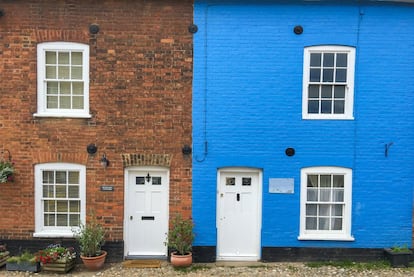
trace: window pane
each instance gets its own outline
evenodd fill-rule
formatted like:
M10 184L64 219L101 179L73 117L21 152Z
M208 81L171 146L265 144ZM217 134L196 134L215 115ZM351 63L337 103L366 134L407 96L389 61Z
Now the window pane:
M336 72L335 77L335 81L338 82L346 82L347 76L347 70L345 69L337 69Z
M72 70L71 78L73 79L80 79L78 80L82 79L82 67L73 67L71 68Z
M72 91L73 95L83 95L83 83L81 82L73 82L72 85Z
M71 92L71 84L68 82L61 82L60 85L60 94L70 94Z
M59 184L66 184L66 171L56 171L56 183Z
M320 218L319 221L319 228L317 229L322 230L329 230L329 220L330 222L329 218Z
M145 177L136 177L136 185L145 185Z
M332 220L332 224L331 229L334 230L342 230L342 219L340 218L333 218Z
M332 86L330 85L323 85L322 88L321 93L321 97L324 98L332 98Z
M306 220L306 230L316 230L317 228L317 219L314 217L307 217Z
M55 226L55 218L54 214L45 214L44 217L44 225L47 226Z
M338 187L343 188L344 186L344 175L333 175L333 187Z
M319 85L311 85L309 86L308 97L311 98L319 98Z
M323 72L323 82L333 82L333 74L334 70L332 69L324 69Z
M84 101L83 100L83 96L79 97L73 97L72 108L75 109L83 109L83 105Z
M318 175L308 175L307 182L307 187L318 187Z
M335 189L333 192L333 201L336 202L343 202L344 200L344 193L343 189Z
M330 216L330 205L319 205L319 216Z
M54 109L58 108L58 97L56 96L48 96L47 99L47 108Z
M60 52L58 55L58 61L59 65L68 65L69 63L69 52Z
M313 67L320 67L321 65L321 54L319 53L314 53L310 54L310 66Z
M66 214L58 214L57 217L57 225L55 226L68 226L68 215Z
M331 187L331 175L320 175L320 186L323 187Z
M72 65L82 65L82 52L72 52Z
M44 171L43 170L42 175L43 184L54 184L54 171Z
M68 174L68 184L79 184L79 172L77 171L69 171Z
M65 198L67 197L66 192L66 186L64 185L56 185L56 198Z
M46 198L53 198L54 196L54 186L52 185L43 185L43 197Z
M334 87L334 97L337 98L345 98L345 86L339 85L335 86Z
M55 201L53 200L47 200L45 201L44 202L44 211L47 212L55 212L56 210L55 205Z
M71 198L79 198L79 187L77 186L68 186L68 197Z
M332 53L324 53L323 58L323 66L326 67L333 67L334 65L334 55L336 54Z
M235 186L235 178L231 177L226 177L226 186Z
M307 201L318 201L318 190L316 189L308 189L307 192Z
M337 55L336 66L339 67L347 67L347 54L343 53L338 53Z
M329 189L321 189L320 192L320 201L323 202L330 202L331 200L331 196L330 198L331 192L331 190Z
M69 226L79 226L80 224L80 215L78 214L70 214L69 219Z
M60 108L65 109L70 109L71 107L71 97L69 96L62 96L59 98L60 102Z
M56 79L57 75L56 77L56 67L54 66L46 66L46 78L49 79Z
M310 69L310 82L320 82L320 79L321 73L319 68L315 69Z
M80 201L69 201L69 211L72 213L79 213L80 211Z
M332 215L335 216L342 216L343 214L343 208L342 210L343 206L341 205L332 205Z
M152 185L161 185L161 177L152 177Z
M66 201L57 201L57 212L62 213L67 213L68 211L68 202Z
M47 85L47 92L48 96L50 94L58 94L58 89L59 85L58 82L47 82L46 87Z
M321 101L321 113L326 114L328 114L332 112L332 103L329 99L329 101Z
M318 100L314 101L316 100L312 100L308 102L308 113L312 114L316 114L319 113L319 102Z
M334 103L334 114L344 114L344 109L345 101L343 100L335 100Z
M306 215L309 216L317 216L317 205L315 204L307 204L306 207Z
M56 52L46 51L45 55L46 59L46 64L55 64L57 63L56 56Z
M244 177L246 178L242 178L242 186L251 186L251 181L252 179L248 177Z
M58 69L58 78L61 79L70 79L69 70L69 66L59 66Z

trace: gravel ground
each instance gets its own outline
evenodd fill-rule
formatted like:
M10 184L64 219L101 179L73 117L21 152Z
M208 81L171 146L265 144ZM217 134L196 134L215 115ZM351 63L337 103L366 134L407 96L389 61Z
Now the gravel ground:
M105 264L104 270L94 272L90 272L81 265L77 265L76 268L66 275L43 272L37 273L6 271L4 267L0 269L0 276L17 276L21 277L42 276L48 277L57 276L99 277L140 276L144 277L167 276L187 276L191 277L210 276L235 276L239 277L256 276L272 276L295 277L309 277L340 276L355 277L359 276L382 277L414 276L414 268L397 268L371 269L343 268L329 266L315 267L309 267L303 263L260 263L252 264L247 266L242 264L193 264L192 269L184 271L174 269L168 262L163 262L160 268L147 268L143 269L137 268L123 268L122 263Z

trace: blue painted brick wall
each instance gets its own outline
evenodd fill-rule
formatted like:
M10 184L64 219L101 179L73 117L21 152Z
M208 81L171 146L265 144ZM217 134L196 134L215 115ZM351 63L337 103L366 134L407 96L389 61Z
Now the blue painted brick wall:
M194 150L193 155L193 217L195 221L196 246L216 246L216 184L217 168L228 166L249 166L263 169L262 246L282 246L301 247L311 246L379 248L400 244L411 245L414 166L414 35L411 28L414 24L414 6L407 5L374 3L341 5L334 2L289 4L269 1L223 2L195 1L194 20L199 29L194 36L193 131ZM303 50L306 45L335 44L353 46L357 49L355 80L354 121L302 120L302 90ZM300 179L300 168L319 165L349 167L353 169L352 228L353 242L316 241L299 241ZM268 178L294 178L295 194L268 194ZM288 158L284 153L286 147L295 147L296 155ZM301 24L304 29L303 35L294 35L293 27ZM384 154L384 145L393 141L388 158ZM208 152L205 156L205 141L208 141Z

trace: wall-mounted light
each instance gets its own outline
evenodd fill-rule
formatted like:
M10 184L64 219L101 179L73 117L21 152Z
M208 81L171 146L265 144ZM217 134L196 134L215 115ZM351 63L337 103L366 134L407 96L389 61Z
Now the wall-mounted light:
M95 35L96 34L98 33L100 29L98 24L94 23L89 26L89 31L90 33Z
M94 144L89 144L87 147L87 153L91 155L95 154L97 151L97 146Z
M148 172L146 178L147 182L150 182L151 181L151 177L149 173Z
M105 152L100 160L100 164L105 168L108 167L110 162L109 161L107 158Z

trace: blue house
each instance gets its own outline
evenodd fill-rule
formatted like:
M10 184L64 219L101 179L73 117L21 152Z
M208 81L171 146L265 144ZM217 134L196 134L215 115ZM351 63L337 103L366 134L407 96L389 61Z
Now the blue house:
M198 29L194 36L193 129L193 215L196 237L194 245L195 259L201 261L230 260L261 260L266 261L328 259L376 259L382 256L384 247L412 245L412 216L414 169L414 27L414 1L230 1L196 0L194 4L194 23Z

